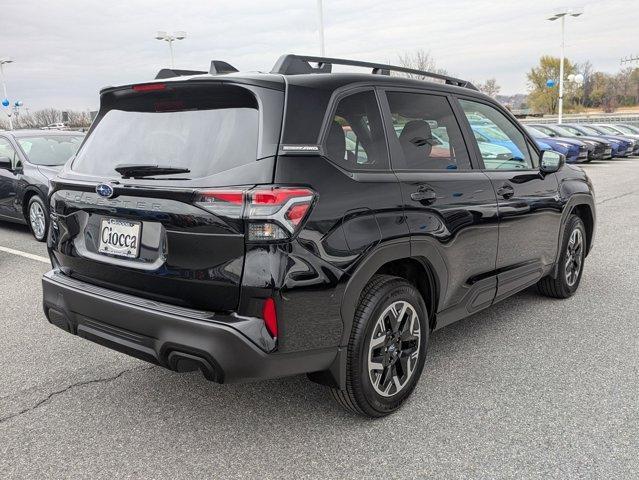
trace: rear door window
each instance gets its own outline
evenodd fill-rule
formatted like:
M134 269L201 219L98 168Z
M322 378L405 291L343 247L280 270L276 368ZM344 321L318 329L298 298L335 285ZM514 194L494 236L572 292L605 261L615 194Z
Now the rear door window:
M340 99L330 121L329 127L323 143L326 156L335 163L349 170L376 170L388 168L388 154L383 129L383 123L375 94L371 89L349 95Z
M188 173L169 175L178 178L198 178L205 177L256 161L259 124L257 102L251 93L239 87L227 86L223 88L201 87L177 88L166 92L130 93L114 103L100 118L74 160L72 168L76 172L109 177L119 175L114 169L119 165L157 165L189 169Z
M448 100L445 96L421 93L387 91L387 95L393 128L403 154L395 168L407 170L447 170L470 169L470 163L467 149L462 136L461 131Z

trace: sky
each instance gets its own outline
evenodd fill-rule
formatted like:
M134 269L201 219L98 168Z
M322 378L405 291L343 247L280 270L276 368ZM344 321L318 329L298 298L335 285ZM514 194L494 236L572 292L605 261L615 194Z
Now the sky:
M66 1L0 0L0 57L11 57L15 62L4 67L9 99L20 100L31 109L50 107L61 109L96 110L99 104L98 92L101 87L150 80L160 68L167 67L170 61L168 44L154 39L156 30L187 31L187 38L175 43L175 68L207 70L211 59L225 60L240 70L269 71L282 53L319 55L317 0L190 0ZM325 45L327 56L396 63L398 55L420 49L429 52L449 74L476 82L495 77L503 94L527 93L526 74L543 54L560 55L560 21L550 22L545 19L561 7L583 7L584 15L566 20L566 56L576 62L590 60L597 70L616 72L620 67L619 58L639 54L639 0L564 1L534 0L396 0L390 1L324 0Z

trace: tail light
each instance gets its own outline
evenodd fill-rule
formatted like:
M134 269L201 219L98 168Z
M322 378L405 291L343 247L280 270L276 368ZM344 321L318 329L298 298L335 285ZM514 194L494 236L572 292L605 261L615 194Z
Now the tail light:
M316 195L314 191L308 188L270 186L254 188L250 190L238 189L213 189L198 192L195 204L217 215L238 219L243 218L247 223L247 236L249 241L270 241L285 240L293 237L297 232L308 215Z
M133 91L140 92L160 91L166 89L166 84L162 83L150 83L146 84L140 84L134 85L131 87Z

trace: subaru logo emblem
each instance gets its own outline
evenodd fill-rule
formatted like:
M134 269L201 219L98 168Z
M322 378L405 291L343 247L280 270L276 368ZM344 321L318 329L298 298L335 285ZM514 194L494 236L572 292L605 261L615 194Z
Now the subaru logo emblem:
M114 190L112 186L102 183L104 184L98 184L96 187L96 193L100 196L106 198L111 198L114 194Z

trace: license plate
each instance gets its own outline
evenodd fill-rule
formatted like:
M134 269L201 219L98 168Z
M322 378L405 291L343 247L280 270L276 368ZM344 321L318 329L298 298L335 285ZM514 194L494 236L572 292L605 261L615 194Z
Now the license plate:
M118 219L108 218L101 221L98 252L104 254L130 258L137 258L139 253L141 223Z

